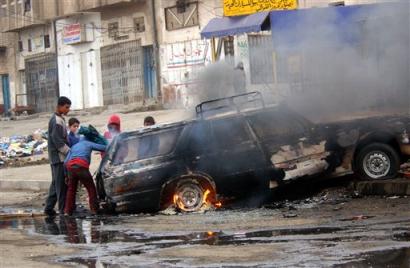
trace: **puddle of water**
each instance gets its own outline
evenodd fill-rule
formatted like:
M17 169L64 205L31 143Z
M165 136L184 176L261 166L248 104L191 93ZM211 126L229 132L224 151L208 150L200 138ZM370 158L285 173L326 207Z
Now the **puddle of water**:
M361 215L357 215L359 216L354 216L350 218L339 219L341 220L339 221L357 221L370 219L375 217L376 216Z
M399 268L410 267L410 248L402 248L400 249L394 249L381 251L377 251L365 254L357 257L358 261L354 261L340 265L333 266L336 268L365 268L369 267L378 268L378 267L383 268L387 267L392 268Z
M159 233L143 233L128 229L122 229L121 225L129 216L101 216L86 218L61 217L53 218L18 218L0 221L0 230L5 228L24 229L30 232L55 237L54 241L58 243L64 242L72 244L88 244L92 250L96 244L104 247L97 253L90 251L84 256L67 257L58 259L59 261L76 265L83 265L87 267L118 267L109 262L101 261L101 257L113 256L114 261L116 257L139 255L153 250L178 246L197 245L210 245L214 246L235 245L267 244L272 243L303 242L315 241L323 243L323 247L332 247L338 242L358 241L365 237L374 235L366 232L366 225L353 227L348 225L340 227L327 226L296 228L283 228L245 232L234 232L228 233L220 231L192 232L173 234ZM388 228L394 233L390 235L386 234L382 239L393 241L409 241L409 232L398 228L392 228L391 224ZM379 256L384 252L359 257L360 261L350 263L351 265L337 267L368 267L368 263L373 264L373 259L384 258ZM392 260L392 264L410 260L408 251L399 252L392 250L397 259Z
M8 228L19 229L28 229L35 233L46 235L64 235L64 241L73 244L102 244L118 242L131 243L142 243L148 245L153 245L158 248L166 247L183 244L197 244L220 245L251 243L261 243L265 242L267 238L276 238L286 236L293 236L327 234L345 230L339 227L326 227L310 228L265 230L241 233L227 234L223 232L215 232L211 231L205 232L196 232L179 235L152 235L124 230L102 230L101 227L105 225L118 225L122 222L120 218L110 217L109 218L99 217L85 219L81 219L70 217L58 217L56 218L38 218L18 219L0 221L0 229ZM268 243L273 241L268 239Z
M402 232L395 233L392 235L392 239L398 241L410 241L410 231L404 231Z

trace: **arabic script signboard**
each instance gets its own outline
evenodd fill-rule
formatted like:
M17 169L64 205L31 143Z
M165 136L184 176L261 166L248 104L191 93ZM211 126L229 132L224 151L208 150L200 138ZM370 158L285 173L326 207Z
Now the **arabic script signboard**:
M71 24L63 27L63 43L66 44L73 44L81 42L82 40L81 36L82 32L82 31L80 23L75 23L77 24Z
M284 10L297 9L298 5L298 0L223 0L224 8L224 16L235 16L252 14L258 12L276 10Z

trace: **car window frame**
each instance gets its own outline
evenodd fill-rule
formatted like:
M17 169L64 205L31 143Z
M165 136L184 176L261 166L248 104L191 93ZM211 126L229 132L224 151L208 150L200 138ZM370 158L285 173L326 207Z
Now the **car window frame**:
M251 131L249 128L249 124L244 116L234 116L236 117L231 117L214 119L210 120L210 127L212 140L216 142L211 142L213 147L214 147L214 150L219 151L224 151L229 150L232 145L241 145L245 144L254 143L255 141ZM230 120L234 119L238 121L242 126L245 132L246 132L247 138L246 140L242 140L240 143L236 144L232 144L226 147L220 146L219 146L218 142L219 142L215 133L215 127L214 123L218 121L222 121L226 120L232 121Z
M114 166L119 166L135 162L146 161L146 160L155 158L168 156L174 154L178 145L178 142L180 138L183 133L184 128L183 126L179 126L177 127L169 128L165 129L161 129L157 131L148 132L144 133L139 133L135 135L130 135L126 137L125 138L125 139L129 139L136 138L140 139L147 136L152 135L159 135L163 133L172 131L177 130L179 130L178 135L176 138L171 150L168 152L140 159L131 160L126 162L118 163L114 163L115 158L117 153L118 153L118 145L120 142L118 136L116 139L115 149L115 153L112 158L113 159L109 159Z

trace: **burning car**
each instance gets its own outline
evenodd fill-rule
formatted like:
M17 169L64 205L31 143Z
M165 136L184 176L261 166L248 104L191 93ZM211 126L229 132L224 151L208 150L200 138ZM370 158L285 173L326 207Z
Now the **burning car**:
M189 121L154 126L131 132L123 133L112 142L97 172L97 187L100 198L119 211L154 211L174 205L181 211L198 211L205 206L221 206L220 200L254 194L260 195L281 184L297 179L317 177L324 174L329 177L355 172L368 179L381 179L394 177L397 173L400 165L410 154L410 144L408 135L410 119L398 117L372 118L327 124L314 124L285 106L266 106L259 92L254 92L205 102L196 107L197 118Z

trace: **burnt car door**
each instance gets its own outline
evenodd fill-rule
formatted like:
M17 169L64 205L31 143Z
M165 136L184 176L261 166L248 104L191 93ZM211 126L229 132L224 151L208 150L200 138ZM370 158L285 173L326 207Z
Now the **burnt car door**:
M212 145L211 129L209 121L202 120L193 123L188 130L189 134L187 135L185 140L185 144L182 148L183 152L181 152L185 160L185 162L189 170L194 173L203 173L210 176L214 179L218 175L217 168L217 164L218 160L217 155Z
M325 171L328 167L326 160L327 154L325 150L326 140L314 131L314 124L310 122L301 116L289 110L276 108L277 109L267 109L262 112L257 112L249 115L248 119L253 129L260 140L263 148L270 158L272 163L278 168L282 168L285 172L285 176L284 180L290 180L302 177L310 176L319 174Z
M242 115L238 115L240 116L218 119L211 120L212 140L213 149L216 154L218 178L219 189L226 194L238 194L245 193L251 187L260 184L257 177L259 171L266 169L268 161L252 135L248 124Z

